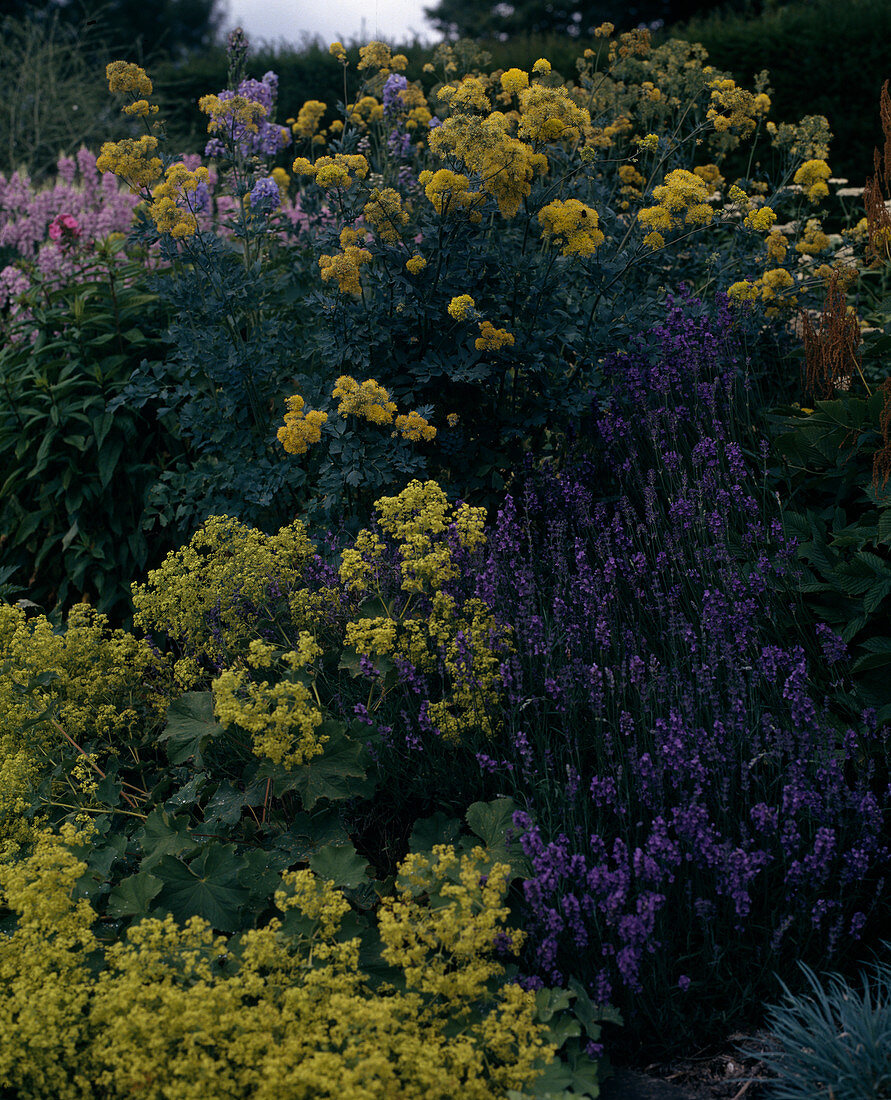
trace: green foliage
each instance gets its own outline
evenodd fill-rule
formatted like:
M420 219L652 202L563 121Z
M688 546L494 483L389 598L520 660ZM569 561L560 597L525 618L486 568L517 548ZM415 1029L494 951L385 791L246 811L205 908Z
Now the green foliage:
M886 956L891 944L884 943L885 956L862 974L859 988L835 973L822 981L805 965L802 970L811 991L809 995L793 995L784 984L785 999L781 1004L770 1007L766 1028L779 1046L779 1052L761 1055L762 1062L779 1078L768 1085L767 1096L772 1100L877 1100L891 1096L891 967Z
M776 410L772 419L779 432L773 444L784 465L777 473L785 476L784 523L787 532L799 540L798 554L806 573L799 587L813 620L830 625L848 645L852 661L850 669L861 703L875 707L880 721L891 721L891 638L886 625L891 601L891 487L873 472L877 454L885 445L880 420L885 401L883 389L868 397L842 391L832 400L816 402L813 413L789 408Z
M164 533L150 541L145 530L147 497L161 470L180 450L175 428L164 417L155 399L139 410L109 406L138 364L161 360L167 351L162 335L167 315L155 296L144 292L142 264L134 260L123 263L110 251L98 257L80 279L52 289L32 290L31 318L20 321L0 351L0 530L0 567L16 570L16 580L35 602L47 608L66 608L84 593L103 611L125 619L129 611L129 582L171 547Z
M526 35L560 35L586 40L602 22L610 21L620 30L629 30L644 25L680 22L714 8L751 9L751 0L637 0L632 5L618 0L571 0L557 5L541 0L518 0L511 5L474 3L470 0L440 0L436 5L425 9L425 13L440 33L447 37L457 35L475 38L500 39Z
M845 7L845 19L838 19L838 4L832 0L812 0L769 9L755 19L732 14L692 20L682 28L671 27L671 33L704 44L713 64L732 73L739 83L748 84L759 71L768 69L773 93L772 118L797 120L816 113L828 117L834 136L832 160L834 175L849 179L852 186L860 186L872 167L872 156L877 134L881 133L878 106L879 91L888 74L884 45L891 34L891 11L884 0L850 0Z
M220 28L223 16L218 7L218 0L157 0L150 8L136 0L81 0L76 5L63 0L0 0L0 20L5 16L32 23L38 29L54 22L82 33L85 26L91 28L91 34L119 56L126 54L127 60L138 60L160 52L181 58L195 53L208 46Z

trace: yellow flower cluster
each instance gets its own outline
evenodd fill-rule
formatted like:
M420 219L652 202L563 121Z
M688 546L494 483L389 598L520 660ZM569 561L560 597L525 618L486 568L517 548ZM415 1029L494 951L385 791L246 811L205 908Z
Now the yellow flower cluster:
M482 192L470 190L468 176L445 169L440 169L434 173L429 170L422 171L419 175L419 181L425 189L425 194L438 213L443 217L463 211L469 211L470 221L480 222L482 214L476 209L486 198Z
M476 350L498 350L506 346L513 346L515 342L515 336L505 329L496 329L490 321L479 321L480 336L475 341Z
M803 235L795 244L795 250L804 255L815 255L830 247L830 240L823 230L819 219L814 218L807 221Z
M463 111L474 110L482 112L490 112L492 104L486 92L485 86L478 77L470 76L465 76L458 85L445 85L439 92L439 98L449 103L453 111Z
M436 437L436 429L429 424L427 420L414 410L408 414L397 416L394 423L395 428L402 434L403 438L413 442L430 441Z
M96 165L98 171L113 173L126 182L134 193L139 193L140 189L149 187L161 177L162 162L155 154L159 141L151 135L144 135L138 139L125 138L118 142L107 142L102 145Z
M252 750L256 756L269 759L287 769L300 766L324 751L323 746L330 738L315 733L324 720L310 689L298 680L285 676L272 686L266 679L258 683L250 680L246 668L224 670L213 682L214 715L223 727L237 726L253 735ZM308 632L300 632L298 649L275 655L290 673L302 671L323 652ZM250 668L269 667L276 648L255 638L250 644L246 662Z
M754 301L758 299L759 295L759 290L754 284L747 280L742 280L733 283L728 288L727 292L729 299L736 301Z
M197 219L190 209L188 195L196 190L200 182L207 183L209 179L208 169L201 165L194 171L190 171L182 162L168 166L164 180L155 187L152 193L153 201L149 207L149 212L160 234L168 234L177 239L193 236L197 229Z
M374 96L365 95L354 104L347 104L350 121L361 128L366 128L370 123L381 121L383 117L383 105Z
M497 111L486 117L458 113L452 116L429 134L428 141L430 148L441 157L452 154L481 179L482 190L496 199L502 217L509 218L516 216L522 199L531 193L531 181L536 171L543 173L547 171L548 163L544 154L535 153L532 147L508 134L509 120Z
M150 104L146 99L141 99L121 108L122 112L134 117L140 117L144 118L159 112L159 107L154 104Z
M198 104L201 111L209 116L207 127L208 133L227 135L231 136L235 124L239 124L252 133L258 133L258 124L267 116L265 105L237 94L230 99L222 100L215 94L202 96Z
M390 399L388 391L371 378L359 384L354 378L345 375L338 378L332 396L341 399L337 410L343 418L354 415L377 425L390 425L398 407Z
M826 182L831 176L831 169L824 159L811 159L802 164L797 170L793 178L794 183L803 187L810 201L816 203L827 197L829 192Z
M751 208L745 217L744 224L748 227L759 232L767 232L776 221L777 216L774 210L768 206L763 206L759 208Z
M718 189L725 181L716 164L711 163L706 165L697 166L693 168L693 173L703 180L707 184L716 189Z
M93 742L95 751L116 757L120 750L120 738L138 720L156 721L165 713L167 701L162 691L170 679L165 659L154 656L147 643L120 630L109 633L106 617L83 605L75 605L68 614L66 632L58 634L44 615L28 619L20 608L0 603L0 849L8 840L27 843L34 823L26 815L34 790L55 766L63 751L74 757L78 755L48 718L35 723L55 699L58 705L58 721L69 737L80 743ZM35 685L32 691L23 691L21 686L49 673L53 675L49 682Z
M277 437L288 454L305 454L310 445L320 441L322 425L328 420L328 414L319 410L305 411L305 400L298 393L286 398L287 411L284 425L277 430Z
M768 234L765 244L766 251L769 259L779 263L784 262L788 248L788 242L784 234L779 231L774 231Z
M142 68L135 64L119 60L106 65L106 76L110 91L115 94L137 93L142 96L151 95L153 91L153 86L150 79Z
M271 536L227 516L212 516L202 525L186 546L168 554L160 568L150 571L145 585L133 584L134 624L146 631L157 630L177 641L188 656L206 656L217 662L239 653L250 638L254 637L261 612L248 610L246 604L258 609L265 603L272 578L285 592L296 588L305 565L314 557L314 549L302 524L296 520Z
M521 139L526 139L534 143L545 144L558 141L572 143L578 142L582 132L590 123L590 112L585 108L578 107L568 95L565 87L546 87L540 83L520 91L518 96L521 112L517 135Z
M703 225L712 222L713 211L706 201L708 194L706 182L698 175L683 169L675 169L666 176L664 184L654 187L652 193L658 204L638 211L637 217L642 226L655 231L670 230L681 225L682 221L688 225Z
M349 188L356 179L364 179L368 175L369 167L367 159L362 154L337 154L333 156L322 156L313 163L301 156L293 162L292 169L295 174L313 176L317 184L325 190L341 187Z
M292 126L292 131L295 136L307 139L311 139L318 129L321 120L327 108L325 103L315 100L310 100L305 102L299 111L295 122Z
M469 295L465 294L451 298L447 311L453 319L461 321L466 320L471 310L475 309L475 300Z
M562 255L591 255L604 241L604 234L599 228L599 220L597 211L576 199L553 200L539 212L538 217L545 239L556 238L562 242Z
M360 267L372 261L372 254L366 249L351 245L347 245L342 252L334 255L322 254L318 261L322 280L326 282L336 279L340 293L361 296Z
M776 268L765 272L761 277L753 282L744 280L731 284L727 292L730 299L738 301L755 301L761 299L766 302L779 297L783 291L794 285L794 279L790 272L783 268Z
M106 947L94 934L98 916L86 899L76 900L76 885L87 866L74 852L90 838L64 825L59 834L43 832L29 857L0 867L0 903L16 915L15 930L0 938L0 1078L14 1095L79 1100L95 1096L175 1096L180 1100L246 1095L258 1100L304 1097L356 1100L397 1096L404 1100L487 1100L513 1092L526 1095L557 1051L537 1017L535 994L506 979L504 967L492 958L492 942L504 926L510 868L479 847L459 857L451 846L438 846L430 856L411 856L399 867L398 895L387 899L377 916L382 959L400 970L399 988L373 986L359 965L359 939L346 937L343 922L351 907L341 892L308 870L285 872L274 900L281 916L239 935L237 947L199 917L179 926L172 917L143 919L130 927L122 941ZM307 932L286 934L282 919L292 910L306 918ZM422 882L437 904L428 903L420 892Z
M492 736L492 722L502 685L500 669L508 639L483 600L469 599L459 608L454 598L442 591L442 585L459 574L447 536L452 527L460 544L471 551L484 543L485 510L463 505L453 509L437 483L414 481L397 497L379 499L376 504L380 528L397 543L401 560L402 590L410 595L423 592L430 597L430 608L422 617L406 617L407 604L385 616L348 626L346 638L360 652L400 656L426 672L445 671L444 699L430 702L427 715L448 741L458 742L465 731L476 728ZM369 591L383 557L384 545L367 530L341 557L340 579L358 592Z
M769 97L763 93L756 95L736 85L735 81L729 78L717 78L709 82L711 93L711 104L706 116L713 124L718 133L734 132L743 138L749 136L756 127L758 118L768 113L771 105Z
M346 64L347 62L347 56L346 51L343 45L340 41L335 41L329 45L329 54L341 63Z
M397 243L400 239L400 228L409 222L409 213L402 207L402 197L395 189L388 187L383 189L377 188L373 189L363 211L364 219L376 229L382 240L389 243Z
M407 270L412 274L415 275L419 274L427 265L427 260L423 257L419 255L414 255L407 260L405 265Z
M388 75L389 71L402 72L407 67L408 61L404 54L392 55L389 46L383 42L374 40L359 49L360 59L357 66L358 69L373 69L380 70L383 75Z
M502 74L500 80L503 91L508 95L514 95L523 89L529 87L529 77L527 72L518 68L511 68Z

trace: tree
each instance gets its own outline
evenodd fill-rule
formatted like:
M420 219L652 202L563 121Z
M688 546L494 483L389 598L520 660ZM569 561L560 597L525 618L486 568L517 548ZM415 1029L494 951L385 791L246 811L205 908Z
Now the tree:
M89 24L94 36L116 52L116 56L130 61L165 53L176 58L186 57L212 45L223 21L223 13L217 10L218 0L70 0L0 0L0 17L9 16L17 20L27 19L46 25L55 18L62 24L75 28Z

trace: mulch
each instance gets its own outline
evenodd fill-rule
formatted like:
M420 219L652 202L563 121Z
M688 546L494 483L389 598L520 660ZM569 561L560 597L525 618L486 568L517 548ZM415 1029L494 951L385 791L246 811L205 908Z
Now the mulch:
M657 1063L616 1068L613 1076L602 1085L600 1100L762 1100L766 1095L766 1084L775 1078L761 1060L761 1054L776 1051L776 1045L767 1032L757 1031L749 1035L731 1034L721 1052L711 1051L665 1063Z

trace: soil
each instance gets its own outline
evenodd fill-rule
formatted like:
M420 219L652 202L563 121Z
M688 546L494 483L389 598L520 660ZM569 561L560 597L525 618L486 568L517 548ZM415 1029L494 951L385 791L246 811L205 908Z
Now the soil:
M615 1068L614 1076L603 1083L600 1100L765 1100L767 1083L774 1078L762 1061L760 1055L778 1049L767 1032L757 1031L752 1034L731 1034L720 1050L705 1051L667 1063L640 1064Z

